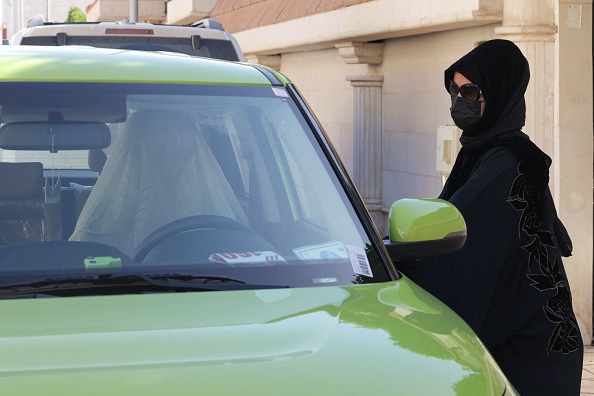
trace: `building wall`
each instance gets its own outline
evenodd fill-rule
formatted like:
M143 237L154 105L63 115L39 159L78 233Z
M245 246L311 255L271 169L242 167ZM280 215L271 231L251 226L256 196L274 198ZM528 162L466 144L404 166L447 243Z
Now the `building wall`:
M552 179L558 214L568 229L574 246L573 256L564 260L574 299L573 304L582 332L592 337L592 280L593 248L592 178L591 168L593 161L593 90L592 43L592 1L573 2L564 0L558 3L557 22L558 30L555 59L555 110L553 116L555 120L553 163L554 172L560 176Z

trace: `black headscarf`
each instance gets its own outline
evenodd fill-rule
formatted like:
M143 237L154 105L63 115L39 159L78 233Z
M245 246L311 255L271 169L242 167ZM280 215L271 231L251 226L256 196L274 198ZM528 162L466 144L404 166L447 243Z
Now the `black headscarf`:
M456 71L480 87L486 102L486 107L480 122L469 130L465 130L463 136L471 146L505 132L520 130L525 124L526 107L524 97L530 77L528 62L516 45L510 41L497 39L485 42L477 47L450 66L444 73L444 82L447 91ZM473 137L479 137L476 139L467 139ZM474 140L479 140L475 144Z
M439 197L447 200L467 181L474 167L483 154L496 147L506 146L513 151L520 161L521 172L533 182L535 188L534 197L539 217L545 222L562 226L556 215L552 200L547 198L549 177L550 157L537 147L521 130L525 124L526 108L524 96L530 79L529 64L519 48L512 41L496 39L482 43L450 66L444 73L444 83L447 91L456 71L481 88L485 102L485 108L480 122L467 130L463 130L460 141L462 146L451 173Z

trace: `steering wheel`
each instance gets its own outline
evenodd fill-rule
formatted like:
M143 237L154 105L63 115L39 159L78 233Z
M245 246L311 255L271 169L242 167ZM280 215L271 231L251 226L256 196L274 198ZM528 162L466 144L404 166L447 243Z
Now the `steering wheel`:
M219 229L240 231L252 234L257 234L250 227L230 218L216 215L196 215L173 221L157 229L144 240L137 248L133 257L134 261L138 262L142 262L150 252L162 242L171 237L182 233L188 231L200 229Z

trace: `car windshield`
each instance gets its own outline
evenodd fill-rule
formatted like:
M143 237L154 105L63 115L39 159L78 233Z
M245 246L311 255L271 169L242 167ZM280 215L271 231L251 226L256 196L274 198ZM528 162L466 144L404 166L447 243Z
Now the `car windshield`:
M0 83L1 126L0 131L0 176L3 181L0 203L0 296L4 287L51 279L97 279L103 276L131 274L164 278L211 279L218 283L253 284L265 287L301 287L389 281L391 275L382 263L319 142L285 87L165 84L47 83Z

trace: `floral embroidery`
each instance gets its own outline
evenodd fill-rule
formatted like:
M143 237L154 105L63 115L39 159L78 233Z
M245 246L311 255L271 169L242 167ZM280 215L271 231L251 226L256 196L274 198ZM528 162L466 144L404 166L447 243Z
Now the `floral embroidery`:
M553 234L542 226L535 202L535 191L520 163L518 167L518 177L514 180L508 200L514 209L522 213L518 225L518 236L527 235L530 239L530 243L522 247L528 254L528 267L527 276L530 281L530 285L540 292L550 291L554 293L543 308L545 316L548 320L556 325L549 340L548 352L560 352L566 354L574 351L579 348L581 337L572 308L571 296L567 279L560 270L557 258L555 240Z

